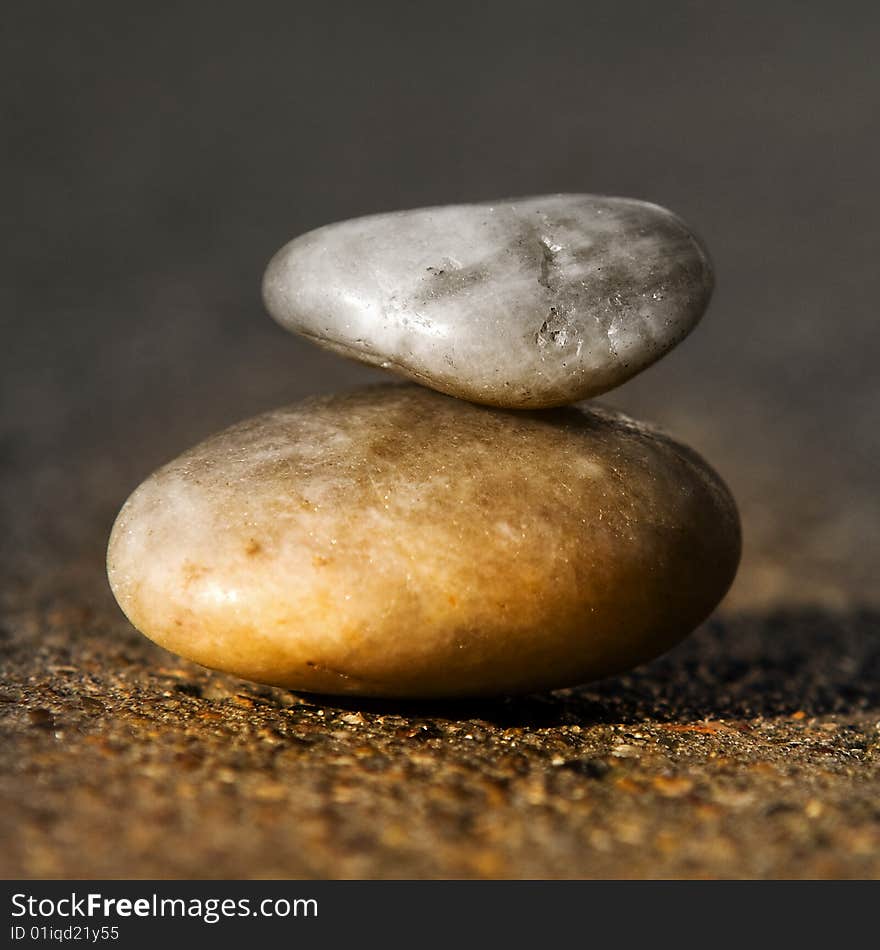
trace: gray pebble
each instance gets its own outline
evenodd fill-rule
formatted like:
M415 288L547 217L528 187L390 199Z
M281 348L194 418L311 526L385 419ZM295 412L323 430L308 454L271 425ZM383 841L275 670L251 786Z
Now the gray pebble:
M343 355L386 368L442 392L481 403L509 408L536 408L568 404L614 388L658 360L690 332L706 309L713 284L708 256L700 243L677 216L659 206L631 199L568 194L432 208L375 215L325 226L289 242L271 261L264 279L264 299L269 312L281 325Z

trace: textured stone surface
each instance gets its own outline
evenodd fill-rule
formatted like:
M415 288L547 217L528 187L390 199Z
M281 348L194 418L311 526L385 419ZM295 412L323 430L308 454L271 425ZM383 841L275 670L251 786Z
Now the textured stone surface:
M713 283L706 252L679 218L661 207L636 200L585 195L552 195L471 205L459 205L370 216L323 227L295 239L274 256L264 277L264 298L270 313L285 327L342 354L389 369L441 391L481 403L515 408L565 405L617 386L663 356L692 329L706 308Z
M480 407L414 386L387 386L303 403L256 417L212 437L154 474L136 490L118 517L109 546L108 569L115 596L134 625L158 643L193 660L257 681L319 692L387 696L450 696L518 692L571 685L619 671L662 652L693 629L715 607L733 580L741 542L735 505L720 479L694 452L618 414L572 408L538 413L513 413Z

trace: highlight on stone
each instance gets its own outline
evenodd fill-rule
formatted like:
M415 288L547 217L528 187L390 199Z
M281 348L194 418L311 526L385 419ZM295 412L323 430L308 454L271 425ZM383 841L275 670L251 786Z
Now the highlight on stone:
M206 666L265 683L319 693L414 698L507 694L564 687L619 672L663 652L695 628L716 607L734 578L741 550L737 506L718 475L694 451L619 413L567 404L622 383L672 348L699 321L711 291L711 274L704 249L676 216L656 206L628 199L558 195L373 216L322 228L290 243L271 262L263 285L267 305L278 321L323 345L399 372L426 385L395 384L310 400L255 417L211 437L153 474L127 499L108 543L108 574L114 594L132 624L158 644Z

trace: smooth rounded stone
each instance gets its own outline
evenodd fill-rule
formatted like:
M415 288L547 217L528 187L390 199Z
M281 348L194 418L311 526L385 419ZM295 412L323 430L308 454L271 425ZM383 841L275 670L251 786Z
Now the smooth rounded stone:
M385 386L309 401L252 418L208 439L152 475L129 498L118 517L109 543L108 568L113 593L133 624L160 645L207 666L257 681L314 692L395 697L448 697L519 692L566 686L620 671L666 650L706 617L732 583L741 541L735 504L719 477L692 451L620 414L577 408L520 414L481 407L412 386Z
M392 370L439 391L484 404L513 408L535 408L565 405L616 387L663 356L692 330L708 304L714 279L706 252L679 217L659 206L631 199L572 194L423 209L364 217L320 228L289 242L269 263L262 290L268 311L282 326L343 355Z

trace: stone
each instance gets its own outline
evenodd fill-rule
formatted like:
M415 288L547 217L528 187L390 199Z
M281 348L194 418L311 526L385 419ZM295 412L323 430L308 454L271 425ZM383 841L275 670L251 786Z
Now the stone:
M114 595L134 626L163 647L201 664L255 681L312 692L387 697L449 697L518 693L568 686L620 671L663 652L699 624L719 602L735 575L741 543L735 504L720 479L694 452L634 421L604 410L576 408L520 413L480 407L415 386L391 385L311 400L257 416L213 436L156 472L133 493L116 519L109 545L108 572Z
M537 408L564 405L613 389L660 358L693 330L708 304L714 279L705 249L677 216L659 206L631 199L569 194L422 209L370 216L322 227L290 241L269 263L262 290L268 311L281 325L335 352L387 369L442 392L479 403L510 408Z

